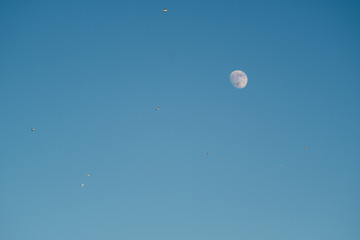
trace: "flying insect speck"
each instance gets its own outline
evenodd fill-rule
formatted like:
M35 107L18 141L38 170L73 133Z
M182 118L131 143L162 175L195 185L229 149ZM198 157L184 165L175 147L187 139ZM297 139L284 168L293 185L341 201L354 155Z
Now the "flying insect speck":
M85 175L88 177L91 175L89 174Z
M34 128L31 128L31 131L34 131Z
M156 110L159 110L161 108L157 107L156 106Z
M206 151L206 155L209 155L211 153L207 152Z
M164 7L163 12L166 13L167 11L166 7L165 9Z

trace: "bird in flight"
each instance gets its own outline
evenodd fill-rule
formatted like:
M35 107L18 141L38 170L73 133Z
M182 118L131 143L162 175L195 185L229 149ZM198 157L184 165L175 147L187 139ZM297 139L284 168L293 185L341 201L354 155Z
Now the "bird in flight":
M165 9L164 7L163 12L166 13L167 11L166 7Z
M89 174L85 175L88 177L91 175Z
M85 185L86 184L81 184L81 188L83 188Z
M208 155L211 153L207 152L205 153Z
M34 131L34 128L31 128L31 131Z
M159 110L161 108L157 107L156 106L156 110Z

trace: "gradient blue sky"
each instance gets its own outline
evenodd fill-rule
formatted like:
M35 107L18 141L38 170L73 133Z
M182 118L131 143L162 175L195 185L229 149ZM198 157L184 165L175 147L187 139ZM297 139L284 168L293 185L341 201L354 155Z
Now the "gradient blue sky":
M154 240L237 240L241 239L258 240L355 240L360 239L360 148L359 144L360 128L359 65L360 44L360 5L357 1L75 1L2 1L0 7L0 240L95 240L99 239ZM230 72L237 69L245 72L250 80L243 91L233 88L229 80ZM161 11L164 7L169 8L166 15Z

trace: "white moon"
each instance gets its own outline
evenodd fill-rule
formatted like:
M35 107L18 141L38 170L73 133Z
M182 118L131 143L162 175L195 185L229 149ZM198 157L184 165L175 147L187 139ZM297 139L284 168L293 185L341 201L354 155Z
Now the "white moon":
M238 70L234 70L230 75L230 80L234 87L239 89L243 89L247 85L248 79L246 75L243 71Z

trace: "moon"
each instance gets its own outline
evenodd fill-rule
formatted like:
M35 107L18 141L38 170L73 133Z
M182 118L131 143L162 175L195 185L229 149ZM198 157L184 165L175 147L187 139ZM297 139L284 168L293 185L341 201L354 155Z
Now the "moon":
M246 75L243 71L238 70L234 70L230 75L230 80L233 86L238 89L243 89L247 85L248 79Z

